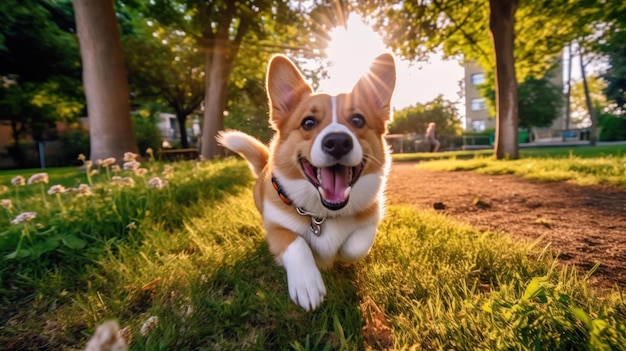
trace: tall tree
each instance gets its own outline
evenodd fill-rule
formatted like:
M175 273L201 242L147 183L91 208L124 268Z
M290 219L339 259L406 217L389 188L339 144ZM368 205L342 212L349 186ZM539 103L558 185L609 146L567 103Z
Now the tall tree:
M0 3L0 123L10 125L12 132L12 144L8 151L18 166L26 166L28 151L25 143L28 134L38 141L55 133L55 121L61 120L66 121L72 120L82 112L83 106L80 88L79 57L75 39L72 6L69 1L59 1L31 0L27 1L7 0Z
M614 102L621 114L626 115L626 24L624 28L612 33L604 45L602 45L601 50L606 56L608 60L608 68L601 77L608 83L604 91L608 99Z
M129 90L121 47L117 20L114 8L113 0L73 0L83 68L83 81L87 104L89 123L91 150L90 158L95 160L114 157L121 161L124 152L138 152L130 111Z
M562 111L564 100L561 86L554 83L553 78L555 73L551 72L540 78L529 76L522 82L518 85L518 95L519 127L527 129L534 127L549 127ZM493 77L488 74L486 83L480 86L481 95L486 96L491 115L495 110L495 91L493 83Z
M297 55L304 32L291 29L304 23L303 18L296 16L296 9L305 5L290 1L252 0L240 1L218 0L209 2L198 0L153 0L147 8L149 16L156 19L164 25L184 32L193 36L204 53L204 67L205 85L204 112L201 154L206 158L212 158L222 153L216 142L215 136L224 126L224 112L226 108L230 79L242 46L253 46L258 50L285 51L292 49Z
M436 122L437 134L442 135L450 136L459 134L461 130L461 119L454 103L445 99L440 95L431 101L424 104L419 103L401 110L394 112L394 117L392 122L389 126L389 132L394 134L397 133L408 133L425 134L429 122Z
M541 76L549 69L552 59L560 53L564 44L574 39L576 32L582 30L577 26L585 17L579 17L574 10L582 10L582 6L576 8L567 0L544 1L492 0L488 2L477 0L419 0L415 2L383 2L383 6L375 6L374 16L379 19L378 26L380 30L390 32L387 41L403 56L414 59L418 58L426 51L441 47L448 56L462 55L466 60L475 60L486 69L492 68L496 77L497 107L496 115L497 123L495 150L498 158L518 157L517 132L518 123L517 82L529 75ZM380 0L370 2L380 4Z
M129 28L128 32L122 35L124 54L134 99L139 100L152 99L163 103L173 111L176 117L180 134L181 147L188 148L189 144L186 124L188 116L198 111L204 98L204 84L203 53L195 44L194 39L183 31L166 29L157 22L148 20L140 13L129 13L130 18L126 23Z
M489 26L494 50L496 66L495 70L496 112L496 123L495 150L496 158L501 159L508 157L517 159L519 155L518 146L518 130L519 126L518 109L518 87L515 69L514 48L514 40L515 16L519 0L489 0L490 9Z

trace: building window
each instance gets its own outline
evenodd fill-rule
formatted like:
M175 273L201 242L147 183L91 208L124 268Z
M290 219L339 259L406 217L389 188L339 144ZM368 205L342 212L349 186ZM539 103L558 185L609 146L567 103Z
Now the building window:
M471 74L471 81L472 85L479 85L484 83L485 82L485 78L484 73L480 72L482 73L477 73Z
M475 120L477 121L472 121L472 130L476 132L481 132L485 130L486 124L485 120Z
M474 111L480 111L485 110L485 102L484 98L475 98L471 100L471 110Z

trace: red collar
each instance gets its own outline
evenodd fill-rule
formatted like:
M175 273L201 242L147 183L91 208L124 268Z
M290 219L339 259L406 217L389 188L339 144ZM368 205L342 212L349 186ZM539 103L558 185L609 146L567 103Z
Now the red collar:
M282 188L279 184L275 176L273 174L271 180L271 181L274 188L277 192L280 199L286 204L291 206L293 204L292 202L287 196Z
M286 205L293 206L296 208L297 213L302 216L306 216L310 217L311 222L310 226L310 230L314 235L319 236L321 235L321 226L325 220L325 217L318 218L312 213L307 211L302 208L294 206L293 203L285 193L283 189L278 182L275 176L272 174L271 182L279 197Z

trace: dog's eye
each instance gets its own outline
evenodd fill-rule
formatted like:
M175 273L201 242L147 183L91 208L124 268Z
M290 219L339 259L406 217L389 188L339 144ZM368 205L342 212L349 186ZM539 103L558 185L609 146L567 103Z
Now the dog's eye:
M350 121L353 126L357 128L361 128L364 127L365 123L365 119L363 115L359 114L356 114L352 116Z
M301 127L306 131L312 130L317 124L318 123L315 119L314 117L308 116L304 118L301 123Z

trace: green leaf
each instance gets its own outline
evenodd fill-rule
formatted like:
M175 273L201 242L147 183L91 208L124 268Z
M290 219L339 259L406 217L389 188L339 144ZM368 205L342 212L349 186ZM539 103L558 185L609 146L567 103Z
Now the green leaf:
M24 249L19 249L5 256L5 259L9 259L22 258L29 256L31 254L30 250Z
M521 300L529 300L535 297L539 297L539 299L544 303L546 298L545 293L545 287L546 283L544 278L534 277L531 281L527 287Z
M582 322L588 329L592 329L592 321L585 311L579 308L575 307L571 307L571 311L575 318L576 318Z
M86 243L85 241L73 235L65 235L61 239L64 245L71 249L81 249L85 247Z
M46 239L45 241L34 246L31 249L34 255L38 257L39 256L44 253L52 251L59 247L60 243L60 239L58 236L54 236Z

